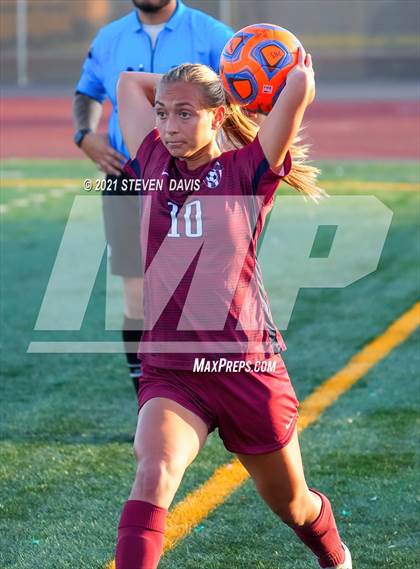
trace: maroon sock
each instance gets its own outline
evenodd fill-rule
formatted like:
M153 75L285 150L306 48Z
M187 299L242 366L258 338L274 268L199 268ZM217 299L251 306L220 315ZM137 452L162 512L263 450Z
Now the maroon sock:
M322 501L321 511L317 519L310 524L302 526L296 526L292 528L303 543L312 550L317 557L321 568L332 567L344 562L345 558L345 554L336 525L330 502L327 497L315 490L311 489L309 490L318 495Z
M163 538L167 513L166 509L154 505L148 502L137 500L129 500L124 504L118 528L118 538L116 550L116 569L156 569L163 549Z

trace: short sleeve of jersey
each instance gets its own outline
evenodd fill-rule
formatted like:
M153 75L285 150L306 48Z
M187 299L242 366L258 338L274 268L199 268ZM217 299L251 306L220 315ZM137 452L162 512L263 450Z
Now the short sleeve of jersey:
M106 97L106 92L104 87L101 66L101 37L99 33L94 40L91 46L82 68L82 74L76 87L76 91L86 95L102 103Z
M157 129L153 129L144 139L139 148L134 159L128 161L124 166L123 170L129 177L134 179L147 178L154 167L156 166L166 158L169 153L168 152L162 143Z
M278 186L280 180L289 174L292 166L292 160L289 150L287 153L284 162L277 172L271 168L265 156L257 135L253 142L238 150L233 153L234 168L238 175L240 181L242 192L246 195L264 195L266 202L273 196Z

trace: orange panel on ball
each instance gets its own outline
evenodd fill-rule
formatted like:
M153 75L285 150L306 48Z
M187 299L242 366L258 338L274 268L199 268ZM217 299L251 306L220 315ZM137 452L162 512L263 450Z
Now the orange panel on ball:
M301 44L297 38L289 31L279 26L264 23L248 26L239 31L230 39L222 53L220 64L220 73L225 88L233 101L253 111L269 112L284 86L288 73L297 62L298 49Z

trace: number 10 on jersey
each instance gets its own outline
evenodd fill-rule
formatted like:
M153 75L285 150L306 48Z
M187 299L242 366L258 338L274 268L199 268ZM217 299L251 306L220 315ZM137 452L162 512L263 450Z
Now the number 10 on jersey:
M185 208L184 218L185 222L185 237L202 237L202 219L201 204L199 200L195 200L188 203ZM167 237L181 237L182 228L179 230L179 221L178 217L179 207L176 203L168 201L169 209L170 207L171 223L171 227Z

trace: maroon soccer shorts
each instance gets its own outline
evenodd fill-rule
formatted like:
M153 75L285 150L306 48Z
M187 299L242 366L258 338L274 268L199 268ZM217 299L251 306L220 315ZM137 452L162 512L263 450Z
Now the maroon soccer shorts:
M175 401L200 417L208 426L210 432L217 428L227 450L233 453L252 454L262 454L272 452L287 445L293 433L298 416L298 402L283 360L280 355L275 355L268 361L276 363L275 371L252 371L228 372L195 372L188 370L175 370L143 365L143 376L140 381L138 402L140 409L148 400L158 397L164 397Z

